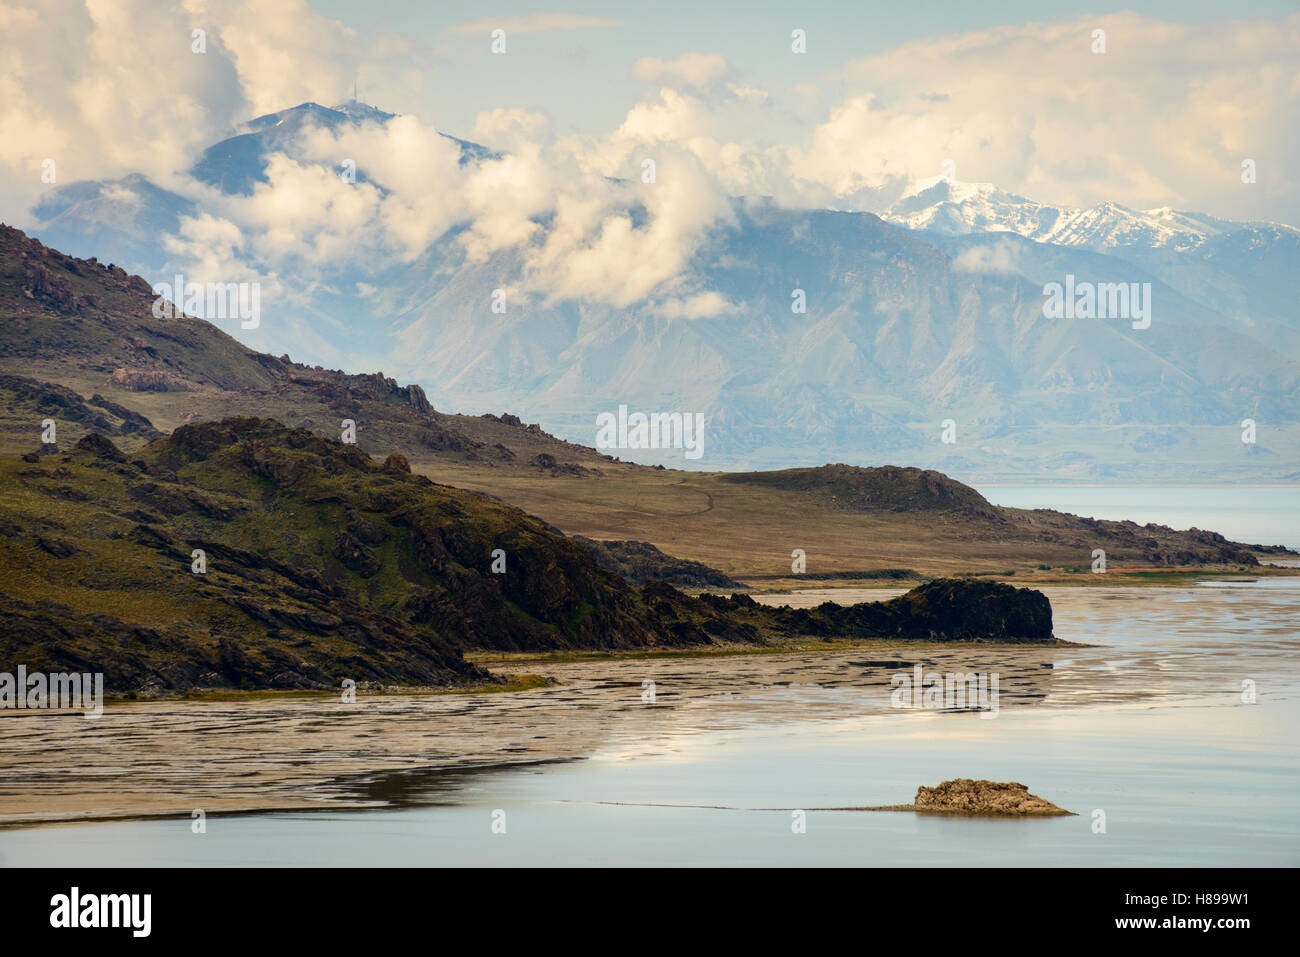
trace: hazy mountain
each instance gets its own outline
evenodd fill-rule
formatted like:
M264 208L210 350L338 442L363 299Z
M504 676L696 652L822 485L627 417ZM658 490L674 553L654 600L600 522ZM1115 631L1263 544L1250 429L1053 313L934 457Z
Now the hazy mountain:
M1256 335L1287 352L1293 358L1300 358L1300 311L1294 306L1300 296L1300 230L1282 224L1232 222L1197 213L1161 208L1139 211L1111 202L1087 209L1045 205L998 189L993 184L950 182L936 178L918 181L882 215L886 220L915 229L951 237L1010 233L1039 243L1107 254L1127 262L1160 279L1183 296L1213 310L1235 327L1249 329L1259 326Z
M421 384L435 404L471 413L512 408L569 438L592 445L597 413L617 410L703 412L708 422L705 456L694 463L674 454L619 449L623 457L696 468L775 467L838 459L862 465L898 460L954 471L967 480L1030 477L1134 481L1168 477L1277 481L1300 474L1300 333L1295 314L1300 237L1291 227L1234 223L1166 209L1141 212L1110 203L1086 211L1048 206L984 185L935 180L919 182L883 214L781 209L761 202L735 202L735 224L713 234L680 281L682 289L719 293L731 307L702 320L668 316L645 304L619 309L592 302L519 303L504 317L489 312L489 292L521 278L521 261L512 252L470 262L454 229L412 262L359 262L332 275L299 304L253 332L228 331L253 347L324 363L383 368ZM138 179L61 187L41 205L35 235L79 253L134 265L151 278L169 276L164 240L188 202ZM231 193L250 191L274 151L294 156L303 129L391 117L362 103L327 109L311 103L256 119L206 151L192 171L197 179ZM1069 276L1091 282L1151 283L1152 325L1135 330L1127 319L1046 319L1042 286ZM493 156L482 146L459 140L464 164ZM1241 421L1249 416L1260 423L1257 444L1241 443ZM807 314L791 313L791 294L798 287L807 293ZM941 443L941 422L954 421L956 444Z
M51 190L32 211L39 222L31 231L49 244L76 256L97 258L152 277L164 275L171 258L165 246L165 237L180 233L180 217L196 215L200 210L196 202L155 184L142 174L131 174L121 179L77 182ZM187 173L197 181L228 194L250 195L255 185L264 181L268 157L278 152L297 159L300 154L300 137L311 126L335 129L346 124L385 122L394 116L372 106L354 101L330 109L311 102L256 118L205 151ZM482 146L442 134L461 148L463 163L498 155ZM357 170L357 182L366 182L365 170Z
M1045 456L1068 449L1086 453L1069 475L1118 478L1168 467L1135 450L1154 429L1184 447L1192 469L1221 469L1239 450L1239 423L1245 415L1293 426L1300 366L1280 349L1123 259L1018 240L1027 249L1017 269L985 269L942 238L901 230L869 214L794 211L738 204L736 225L721 232L696 256L693 280L738 305L734 311L704 320L669 319L642 306L619 310L591 304L522 309L510 316L488 316L486 292L517 273L518 264L503 256L482 264L467 263L448 242L410 270L387 277L376 305L386 316L395 355L413 358L399 373L427 385L438 403L469 410L500 406L534 411L560 433L591 443L596 413L625 403L648 410L701 410L710 417L708 467L766 467L836 457L869 464L898 459L946 469L945 453L962 455L975 472L1037 470ZM1068 271L1096 282L1151 282L1156 322L1142 331L1123 320L1050 320L1043 316L1043 282L1063 280ZM958 427L956 446L940 444L940 422L951 417ZM808 294L808 314L792 314L790 295L796 285ZM1279 467L1293 473L1299 463L1288 454ZM1266 441L1254 447L1260 455L1277 446Z
M161 276L169 257L164 247L164 237L180 233L181 217L196 215L196 205L186 198L157 186L141 174L131 174L121 179L80 182L57 188L46 195L33 211L39 221L38 232L48 244L82 258L96 257L104 262L121 266L129 272L155 277Z
M193 177L226 193L251 194L255 185L266 181L265 170L268 156L279 153L298 159L300 138L306 129L315 127L333 130L347 124L358 125L368 122L384 123L393 118L393 114L354 100L331 109L311 102L253 119L234 135L207 149L189 172ZM461 162L470 162L496 155L485 147L441 133L461 148ZM357 182L365 182L364 170L356 170Z

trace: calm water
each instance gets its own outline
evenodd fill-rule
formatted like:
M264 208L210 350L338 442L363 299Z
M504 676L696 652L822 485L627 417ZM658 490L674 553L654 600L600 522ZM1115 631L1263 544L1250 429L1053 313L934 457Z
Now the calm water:
M1220 532L1232 540L1250 544L1281 545L1300 550L1300 487L1177 487L1007 486L983 486L979 490L993 504L1028 509L1049 508L1098 519L1132 520L1140 524L1152 522L1182 530L1193 527Z
M1041 699L986 720L970 713L881 712L864 704L871 688L775 683L725 695L732 713L739 697L755 703L753 719L717 729L708 695L677 706L677 720L644 733L622 733L579 762L465 774L429 790L428 805L397 810L209 817L207 834L193 835L187 818L0 831L0 861L7 864L318 865L881 865L1300 865L1300 653L1300 578L1168 589L1052 589L1057 635L1104 646L1063 650L1043 677ZM793 834L791 810L906 802L919 785L959 776L1019 781L1078 817L1015 821L919 817L911 814L807 810L807 833ZM1257 683L1257 703L1242 702L1242 679ZM661 690L667 692L682 660L664 667ZM505 833L492 833L493 811L505 811ZM802 605L825 597L809 592L789 599ZM1105 813L1105 833L1094 833L1095 811ZM727 668L725 658L698 665Z

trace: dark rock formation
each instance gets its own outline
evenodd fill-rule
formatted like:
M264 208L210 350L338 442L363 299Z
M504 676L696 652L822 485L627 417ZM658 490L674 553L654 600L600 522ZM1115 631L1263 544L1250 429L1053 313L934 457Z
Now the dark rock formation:
M75 448L89 451L102 458L121 463L126 461L125 455L110 441L102 435L92 432L83 437L76 443Z
M825 637L883 637L909 640L1038 643L1053 641L1051 605L1046 596L1037 590L971 579L937 579L890 600L843 606L828 602L811 609L779 608L765 609L773 623L789 633ZM722 611L736 612L759 607L749 596L733 595L729 598L705 595L700 600Z
M105 436L119 436L135 435L151 439L162 435L144 416L108 400L97 394L87 401L73 390L54 384L16 375L0 374L0 390L10 413L23 414L29 410L36 414L35 419L46 416L55 418L59 422L61 430L73 424Z
M622 576L633 584L643 585L651 581L663 581L680 588L741 588L745 586L718 570L696 561L680 559L665 553L651 543L627 540L619 541L612 540L602 541L576 535L571 538L589 548L601 566Z
M549 453L539 453L530 460L529 464L543 471L548 471L554 476L562 475L581 476L594 472L599 474L599 470L595 470L573 463L562 463Z
M385 460L382 467L387 472L398 475L407 475L411 474L411 469L407 458L403 455L396 453L388 455Z

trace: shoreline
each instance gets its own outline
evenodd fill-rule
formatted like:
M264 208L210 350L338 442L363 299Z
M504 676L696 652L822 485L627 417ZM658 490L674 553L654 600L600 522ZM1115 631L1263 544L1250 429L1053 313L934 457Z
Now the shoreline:
M692 724L722 730L849 715L890 714L891 675L920 661L941 672L967 669L1000 672L1002 710L1044 701L1055 660L1087 651L1087 645L877 644L813 651L782 649L777 653L649 657L606 656L547 662L551 683L514 694L358 694L356 703L342 703L335 692L212 700L163 699L114 702L97 722L45 712L0 712L0 773L0 830L169 817L183 828L196 808L207 814L364 810L437 803L439 795L460 788L461 776L554 762L581 760L612 744L670 735L687 713ZM528 661L501 661L506 678L531 671ZM642 691L648 678L657 684L655 699L646 704Z
M195 809L214 816L391 809L472 802L474 775L608 755L640 756L672 745L684 733L744 734L805 725L885 722L880 729L924 728L912 720L940 720L956 734L987 726L968 707L896 708L891 695L895 675L919 666L929 671L993 673L1000 677L998 710L1004 720L1036 720L1035 713L1110 712L1132 708L1166 713L1186 706L1241 707L1241 687L1223 677L1249 663L1248 674L1293 675L1296 633L1288 617L1255 619L1294 591L1269 589L1113 589L1064 588L1052 597L1056 628L1083 641L1033 644L880 640L795 647L618 652L478 653L477 660L520 693L457 689L378 694L359 688L355 703L343 702L338 692L258 692L112 702L98 722L65 713L8 710L0 720L0 830L171 818L184 829ZM1159 620L1161 638L1153 645L1143 622ZM1176 638L1187 627L1202 628L1203 637L1189 641Z

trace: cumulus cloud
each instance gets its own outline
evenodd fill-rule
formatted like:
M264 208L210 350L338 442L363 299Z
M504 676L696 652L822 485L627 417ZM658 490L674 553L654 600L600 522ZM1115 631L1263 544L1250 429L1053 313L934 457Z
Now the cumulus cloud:
M413 117L307 132L294 158L276 153L267 166L266 179L247 196L207 195L204 215L186 220L169 248L197 277L217 279L256 272L295 277L328 276L333 269L381 269L394 258L412 261L448 237L471 265L505 253L509 274L501 279L512 298L555 302L568 299L607 303L619 307L680 295L675 281L713 230L733 219L728 194L689 151L662 146L654 182L611 177L585 167L570 147L518 141L516 150L462 164L459 144ZM683 317L714 315L728 307L721 298L696 292L664 308ZM518 123L537 129L531 117L496 115L479 117L482 128ZM348 184L335 170L344 157L356 163L357 182Z
M254 116L326 97L332 102L342 99L358 69L362 51L354 31L311 8L305 0L276 0L267 4L245 0L186 0L191 22L219 38L221 46L228 52Z
M545 115L508 106L480 113L471 134L502 153L462 165L460 145L412 115L386 123L307 131L289 155L274 155L250 196L228 196L190 180L183 174L203 147L247 117L344 94L365 53L352 31L296 0L184 0L183 5L159 0L51 0L56 9L0 8L4 73L0 83L0 164L25 183L5 212L29 205L48 184L40 184L41 161L52 156L58 164L58 183L139 172L197 201L202 213L182 219L180 232L164 241L166 250L199 281L262 281L294 294L324 283L337 265L415 259L449 234L471 263L508 251L515 259L520 293L548 299L587 298L623 305L674 293L672 282L712 227L731 217L726 191L693 152L676 146L670 127L656 139L661 178L654 185L606 174L599 166L635 164L631 145L646 138L629 131L607 161L579 140L555 144ZM519 33L615 26L616 20L575 14L549 13L462 24L449 32L467 35L489 27ZM664 65L682 78L718 74L717 57L701 56ZM335 171L345 159L357 164L358 182L346 183ZM685 300L682 313L698 314L718 304L698 298ZM122 57L126 48L149 50L149 56ZM201 52L194 52L193 30L202 30Z
M302 0L183 0L20 0L0 5L0 201L0 214L10 221L23 221L27 210L50 185L138 172L164 182L188 165L220 133L253 116L348 90L356 70L359 49L350 30L313 10ZM41 182L42 162L54 160L56 183Z
M244 237L239 227L230 221L207 214L200 214L193 217L185 217L181 235L167 237L165 241L168 248L177 258L193 267L204 277L228 277L230 281L243 281L247 276L247 267L243 264L241 255L244 244Z
M522 148L528 145L547 141L550 137L550 121L543 113L518 108L499 108L478 114L470 134L470 140L496 148L508 150Z
M682 272L692 254L704 243L710 231L734 219L728 198L693 156L684 152L661 157L654 183L622 188L617 194L607 193L599 206L586 191L567 193L557 208L554 227L539 250L529 258L530 273L545 278L550 298L594 298L622 307L642 301ZM647 222L638 226L633 217L633 204L644 208Z
M50 185L41 182L42 162L52 160L57 184L135 170L161 176L181 166L211 135L211 129L229 124L245 107L237 73L219 52L209 59L191 52L192 17L182 8L147 0L44 0L38 5L0 5L0 190L0 211L12 222ZM124 51L149 50L149 56L124 55Z
M647 159L654 159L663 149L688 151L724 190L735 196L769 196L781 201L804 201L815 193L830 198L833 193L822 184L794 183L787 174L788 164L782 147L768 147L754 141L755 131L763 129L772 122L771 107L762 93L751 88L721 88L708 93L664 87L634 105L618 128L604 137L570 137L566 141L585 165L611 176L631 175Z

